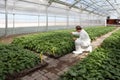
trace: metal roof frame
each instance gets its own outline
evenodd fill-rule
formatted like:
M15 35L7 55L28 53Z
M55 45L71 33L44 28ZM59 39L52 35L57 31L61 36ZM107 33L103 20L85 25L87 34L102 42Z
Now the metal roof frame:
M74 8L78 9L79 10L88 11L86 12L92 13L97 15L106 16L109 14L109 11L116 11L117 14L120 14L120 10L119 12L118 9L114 6L120 5L120 3L116 3L118 2L115 0L113 1L115 2L111 2L111 0L98 0L100 1L94 0L95 1L91 0L87 1L87 0L74 0L74 3L71 4L63 1L61 0L47 0L48 3L46 4L41 3L27 0L13 0L15 1L13 6L14 6L13 8L13 12L15 10L15 5L16 7L15 3L19 1L28 3L32 4L43 5L48 7L52 7L52 5L50 4L54 3L58 3L66 6L68 7L64 9L69 9L67 10ZM85 8L77 6L76 5L78 4L82 4L86 7ZM103 2L104 4L103 5L98 3ZM31 9L26 8L25 11L26 9L30 10ZM7 0L3 0L5 1ZM81 2L83 1L83 3ZM38 10L37 8L36 10Z
M71 8L74 6L76 6L74 5L81 1L82 0L76 0L76 2L75 2L70 6L68 7Z
M113 7L113 10L114 8L116 12L120 15L120 11L119 13L118 11L112 4L109 0L105 0Z
M102 11L102 9L99 8L94 8L93 7L83 3L81 3L83 4L90 7L89 8L94 9L91 11L90 12L94 12L94 11L97 11L100 12L102 14L108 15L106 14L107 13ZM89 3L84 0L83 0L84 2ZM97 7L101 5L97 5ZM100 9L101 11L98 11ZM86 9L86 8L85 8ZM101 12L102 12L102 13Z
M53 1L54 3L54 0L50 0L48 1L49 5L48 5L49 7L52 3Z
M95 2L86 7L85 9L89 8L89 7L94 5L102 1L97 1L99 2Z
M92 8L90 9L94 9L89 11L90 13L94 13L94 12L99 10L90 6ZM101 10L100 13L101 14L103 14L108 15L104 12L101 13ZM87 6L89 6L89 5L82 3L83 4ZM84 10L88 10L85 8L81 9Z
M86 9L82 9L76 6L72 6L72 8L80 9L81 10L86 11L90 13L97 14L95 15L106 16L104 15L99 13L93 12L90 11ZM63 2L63 1L58 0L54 0L54 2L65 5L69 7L71 6L71 4Z

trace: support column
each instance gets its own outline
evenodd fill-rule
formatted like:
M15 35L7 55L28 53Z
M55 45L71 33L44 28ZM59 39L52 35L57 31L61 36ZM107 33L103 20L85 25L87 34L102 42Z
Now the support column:
M94 18L93 14L91 14L92 22L92 26L94 26Z
M82 15L81 17L82 13L82 9L80 12L80 17L79 15L80 21L80 26L82 26Z
M66 27L68 30L69 26L69 12L70 10L68 8L67 13L67 27Z
M46 31L48 31L48 6L46 6Z
M81 16L79 12L79 25L81 25Z
M15 14L13 14L13 30L12 34L16 33L15 32Z
M54 16L55 18L55 28L56 26L56 16Z
M89 26L91 26L91 13L89 13Z
M100 16L99 14L97 20L98 18L98 26L100 26Z
M98 27L99 25L99 17L100 19L99 15L96 15L97 25Z
M89 17L89 12L88 15L88 21L87 22L89 27L90 25L90 24L89 20L90 22Z
M95 26L97 26L97 22L96 17L98 15L94 14L94 22Z
M76 26L75 21L75 14L74 17L74 26Z
M99 19L98 24L100 27L100 20L101 16L99 14Z
M95 26L94 15L95 14L92 14L93 20L93 24L91 25Z
M105 21L104 25L107 26L107 21L105 17Z
M40 22L40 15L38 15L38 25L37 32L39 32Z
M5 0L5 35L3 36L7 36L8 23L8 15L7 4L7 0Z
M101 17L100 15L99 24L101 27Z

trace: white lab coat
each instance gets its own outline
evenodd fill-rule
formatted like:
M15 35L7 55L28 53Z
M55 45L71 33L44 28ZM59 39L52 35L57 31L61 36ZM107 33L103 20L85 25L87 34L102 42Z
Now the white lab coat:
M83 29L79 32L72 32L73 35L78 35L80 37L76 39L75 42L75 46L76 50L78 53L82 53L82 52L87 50L88 51L89 51L88 48L91 44L91 40L87 32ZM90 48L90 50L91 50L91 49Z

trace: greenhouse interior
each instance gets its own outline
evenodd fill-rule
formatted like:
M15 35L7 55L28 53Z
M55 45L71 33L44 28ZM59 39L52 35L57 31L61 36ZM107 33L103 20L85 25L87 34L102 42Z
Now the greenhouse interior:
M0 80L120 80L120 0L0 0Z

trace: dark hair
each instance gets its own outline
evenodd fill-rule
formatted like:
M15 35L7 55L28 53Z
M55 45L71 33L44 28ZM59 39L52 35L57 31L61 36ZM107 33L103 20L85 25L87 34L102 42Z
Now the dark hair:
M77 25L76 28L76 30L81 30L82 29L81 26Z

